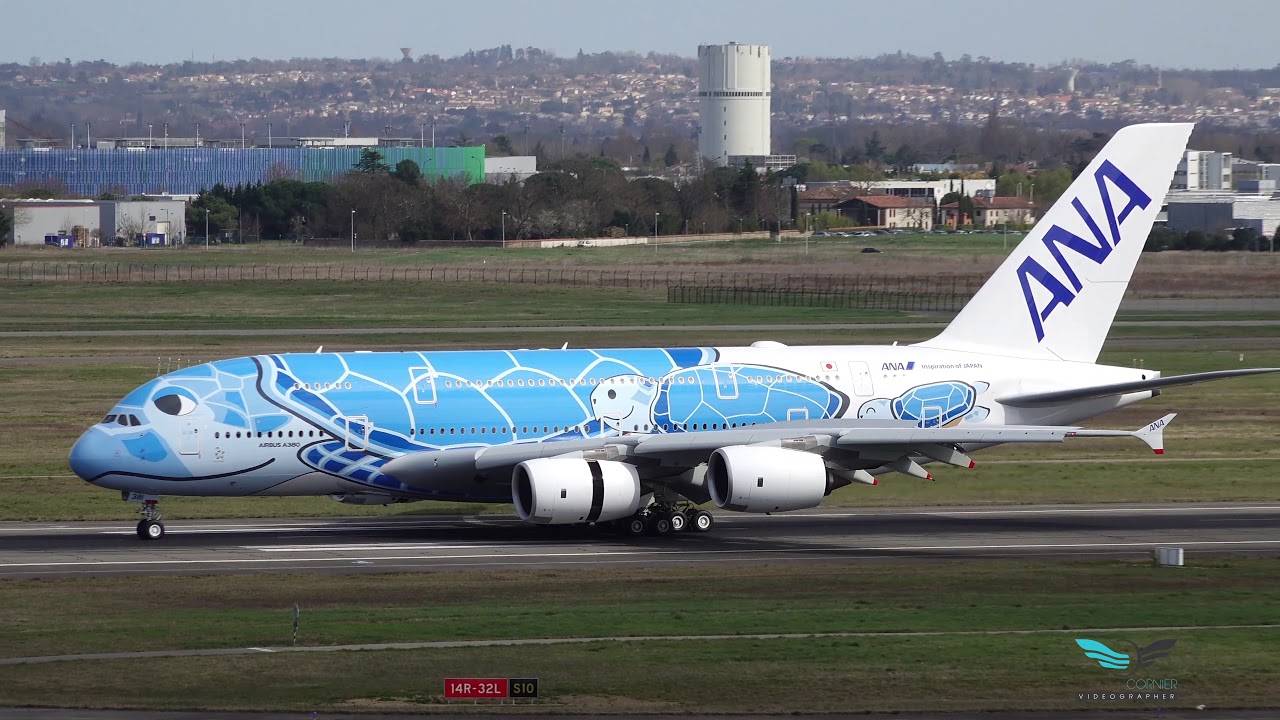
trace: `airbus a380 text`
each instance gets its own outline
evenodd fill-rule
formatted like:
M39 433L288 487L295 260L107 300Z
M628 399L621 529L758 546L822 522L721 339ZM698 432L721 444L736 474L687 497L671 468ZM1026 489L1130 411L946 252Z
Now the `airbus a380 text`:
M356 504L436 500L514 503L520 518L546 524L617 523L631 533L711 529L713 516L693 505L711 502L722 510L772 512L816 507L835 488L892 472L927 478L929 462L972 467L972 451L1003 442L1057 442L1071 436L1136 436L1160 453L1166 416L1137 431L1080 429L1076 422L1152 397L1164 387L1271 370L1245 369L1163 378L1158 371L1095 364L1189 133L1189 124L1152 124L1121 129L940 336L916 345L789 347L766 341L743 347L276 354L224 360L187 368L152 380L125 397L77 441L69 458L76 475L144 503L137 533L145 539L163 536L157 502L162 495L244 496L327 495Z

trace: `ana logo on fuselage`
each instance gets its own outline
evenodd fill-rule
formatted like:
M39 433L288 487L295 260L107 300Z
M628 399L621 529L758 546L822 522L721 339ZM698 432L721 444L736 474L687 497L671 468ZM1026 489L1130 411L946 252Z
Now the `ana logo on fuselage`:
M1070 288L1035 258L1028 256L1017 269L1017 274L1038 342L1045 338L1043 323L1059 305L1070 305L1083 287L1075 271L1060 248L1065 247L1099 265L1104 264L1121 240L1120 227L1134 209L1145 209L1151 204L1151 198L1136 185L1132 180L1109 161L1104 161L1094 175L1110 233L1110 242L1078 197L1070 202L1097 242L1095 244L1056 224L1052 225L1041 240L1070 284ZM1129 199L1117 216L1107 186L1107 180ZM1032 280L1049 292L1050 296L1043 308L1038 306L1031 288Z
M882 371L896 371L913 370L915 364L913 360L909 362L886 362L882 363Z

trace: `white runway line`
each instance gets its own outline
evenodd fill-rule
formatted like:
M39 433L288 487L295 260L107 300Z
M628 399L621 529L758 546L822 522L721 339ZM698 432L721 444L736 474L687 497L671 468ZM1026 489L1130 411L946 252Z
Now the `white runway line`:
M1280 540L1197 541L1172 539L1136 542L998 544L982 545L851 546L790 549L718 550L667 549L615 551L609 550L602 551L594 547L572 552L538 552L483 555L406 555L351 557L299 557L137 560L87 560L13 563L0 563L0 568L40 568L94 566L220 565L257 565L262 564L370 561L457 560L485 561L551 559L590 556L593 562L601 562L598 558L623 558L632 556L768 555L884 552L895 553L914 551L1055 550L1145 548L1168 545L1191 547L1267 546L1280 545Z

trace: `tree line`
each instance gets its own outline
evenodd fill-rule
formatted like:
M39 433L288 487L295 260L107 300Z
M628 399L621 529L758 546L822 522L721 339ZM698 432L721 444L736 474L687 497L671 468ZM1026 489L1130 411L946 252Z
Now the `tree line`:
M279 179L255 185L233 187L217 186L197 196L187 214L188 237L203 237L207 218L209 234L255 236L272 239L344 238L350 236L381 241L488 241L566 237L587 238L749 231L790 226L794 212L793 194L777 174L759 174L753 169L717 168L678 184L662 178L648 177L628 181L617 161L599 157L578 157L552 162L548 168L521 182L512 177L497 183L469 184L455 177L429 181L411 159L389 168L371 148L353 170L327 183Z

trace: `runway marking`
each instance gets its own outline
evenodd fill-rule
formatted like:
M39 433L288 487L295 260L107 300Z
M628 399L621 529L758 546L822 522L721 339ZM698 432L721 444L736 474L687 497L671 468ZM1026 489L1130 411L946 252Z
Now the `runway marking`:
M944 508L903 510L887 509L882 512L860 512L788 513L771 516L781 518L872 517L961 515L1043 515L1066 514L1149 513L1163 513L1180 514L1214 512L1271 511L1280 512L1280 506L1274 505L1259 506L1243 506L1221 507L1216 506L1164 507L1049 508L1041 509L1003 509L996 507L989 509L948 509ZM766 518L739 515L724 517L717 515L717 522L764 521Z
M968 515L1024 515L1154 513L1184 514L1191 513L1280 512L1280 505L1140 507L1053 507L1037 508L993 506L979 509L950 509L946 507L888 508L866 511L788 513L770 517L720 513L716 515L717 522L769 522L776 518L827 518ZM333 533L431 527L447 528L463 525L510 526L523 524L514 517L496 515L488 516L433 517L423 516L407 519L369 519L356 524L343 524L340 518L293 522L262 519L241 524L207 523L178 526L170 529L168 534L180 534L254 532ZM54 530L132 536L136 529L112 525L75 526L64 523L48 524L14 523L7 527L0 523L0 534L39 533Z
M458 544L454 545L422 543L357 544L273 546L239 546L240 549L267 552L294 553L328 551L338 552L358 550L371 552L387 550L457 550L480 549L509 546L509 542L496 541L488 544Z
M433 520L421 522L398 522L383 524L332 526L317 526L297 525L285 526L263 525L227 525L205 526L186 526L169 531L169 534L224 534L254 532L271 532L277 530L294 533L338 533L360 531L371 531L401 528L441 528L460 527L467 524L462 518L454 520ZM137 530L121 530L113 527L95 530L101 535L133 535ZM517 522L514 518L511 523Z
M863 638L902 638L1055 634L1088 634L1280 629L1278 625L1251 624L1247 625L1205 625L1093 628L1067 628L982 630L970 631L863 631L841 632L681 635L494 639L379 643L335 645L232 648L207 648L182 650L136 651L0 658L0 665L41 664L51 662L221 655L240 655L254 653L327 652L438 649L489 647L538 646L619 642L668 642L746 640L785 640Z
M230 564L258 564L372 561L440 560L483 560L487 561L574 557L589 555L595 557L622 557L646 555L676 555L685 556L733 554L740 555L791 554L843 552L847 553L925 551L1026 550L1106 548L1146 548L1169 545L1210 547L1231 546L1263 546L1280 545L1280 540L1252 540L1208 541L1162 540L1137 542L999 544L991 545L857 546L740 550L697 550L693 549L606 551L590 548L574 552L542 553L537 552L490 555L413 555L403 556L254 558L228 559L102 560L0 563L0 568L99 566L207 565Z

